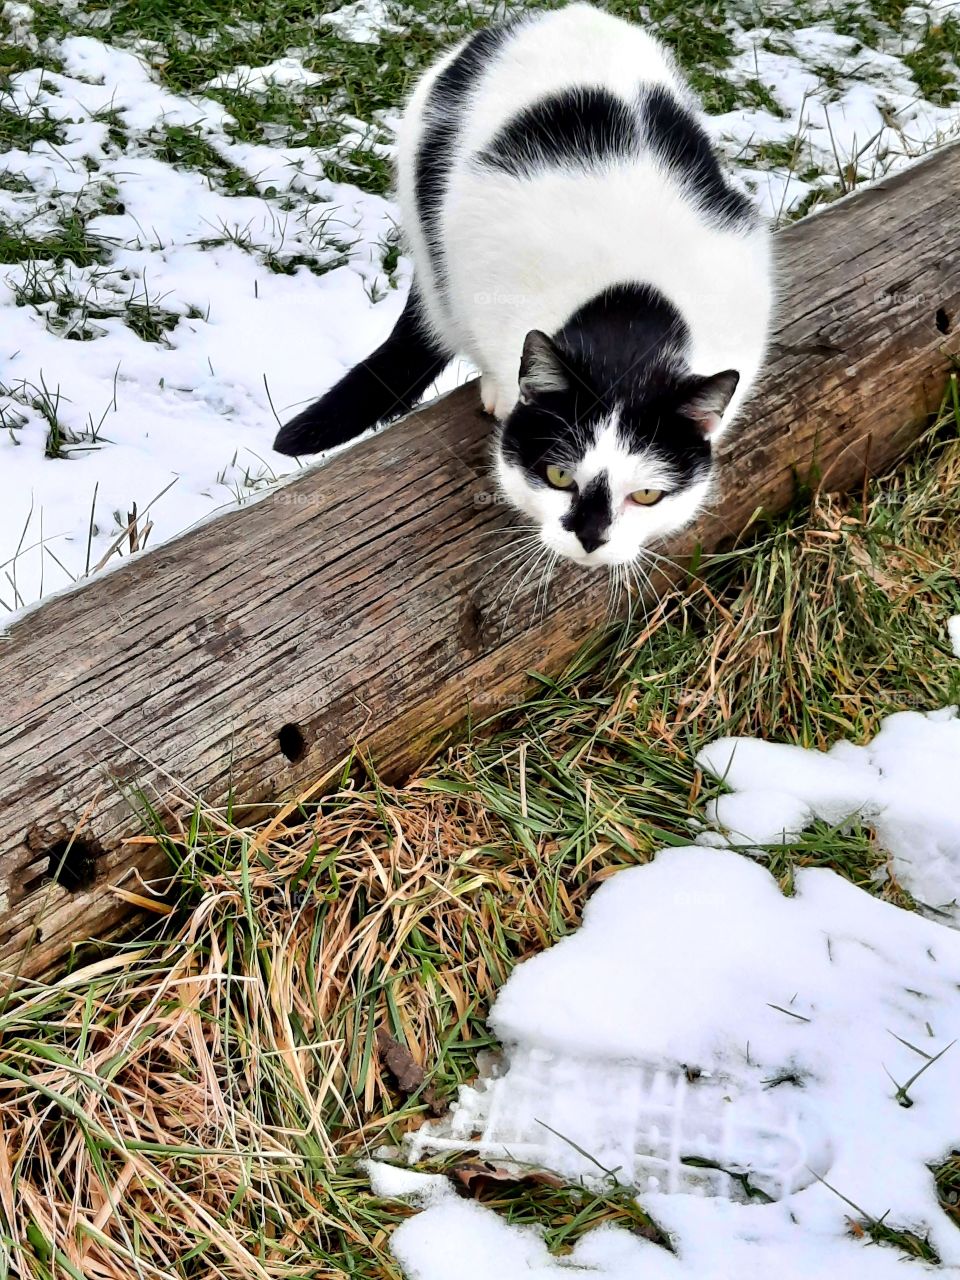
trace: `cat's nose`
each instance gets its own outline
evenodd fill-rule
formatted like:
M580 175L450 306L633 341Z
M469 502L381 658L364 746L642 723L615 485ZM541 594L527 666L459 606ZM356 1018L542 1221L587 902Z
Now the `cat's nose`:
M596 532L585 530L577 534L578 539L586 552L590 553L594 551L604 544L607 540L606 536L602 536Z

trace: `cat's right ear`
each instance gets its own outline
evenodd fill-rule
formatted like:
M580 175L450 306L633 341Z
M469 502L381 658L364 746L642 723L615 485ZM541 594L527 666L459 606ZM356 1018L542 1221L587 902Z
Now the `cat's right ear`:
M521 402L527 403L541 395L567 391L570 387L569 375L563 358L548 335L538 330L531 330L526 336L520 365L519 386Z
M679 413L694 422L705 439L716 438L722 428L722 416L727 409L740 380L740 372L730 369L709 377L694 376L689 378L683 390L682 402L679 407Z

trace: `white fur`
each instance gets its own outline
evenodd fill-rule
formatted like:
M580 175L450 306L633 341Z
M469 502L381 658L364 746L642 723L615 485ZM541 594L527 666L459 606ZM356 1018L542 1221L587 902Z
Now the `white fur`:
M592 171L553 169L522 179L469 162L512 116L548 93L576 86L604 86L631 101L641 85L666 84L690 107L692 101L666 49L640 28L581 3L524 20L473 89L456 146L440 224L447 270L447 291L438 293L416 207L415 162L430 86L456 50L423 77L408 105L399 137L399 193L404 224L429 321L448 348L464 352L482 371L483 404L503 421L517 401L520 356L525 335L534 328L553 334L579 307L611 284L632 282L654 285L681 312L691 332L690 372L704 376L735 368L741 379L721 424L728 426L746 397L763 361L772 300L769 237L764 227L719 227L707 220L674 177L653 155L619 159ZM649 464L625 451L611 421L582 465L585 479L605 465L617 490L610 541L587 557L575 537L559 528L559 516L570 502L565 493L533 486L501 461L498 472L506 495L521 509L544 523L544 540L557 551L592 565L633 559L643 544L690 521L705 497L705 484L647 509L621 503L628 491L656 487Z

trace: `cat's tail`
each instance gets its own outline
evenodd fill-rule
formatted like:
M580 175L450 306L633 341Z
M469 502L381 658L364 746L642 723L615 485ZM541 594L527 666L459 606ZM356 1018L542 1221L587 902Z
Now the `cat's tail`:
M281 428L272 447L278 452L293 457L321 452L349 441L376 424L391 420L410 410L430 384L449 363L451 356L429 333L421 316L419 296L414 282L402 313L389 337L373 354L356 366L320 399Z

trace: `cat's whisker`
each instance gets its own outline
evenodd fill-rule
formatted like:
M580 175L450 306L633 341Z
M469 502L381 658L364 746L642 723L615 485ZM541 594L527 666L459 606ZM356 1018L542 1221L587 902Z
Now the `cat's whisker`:
M490 576L493 572L510 573L520 569L527 561L532 552L532 548L518 548L501 562L496 562L488 567L476 584L474 590L479 593ZM500 593L499 593L490 604L491 608L495 605Z
M528 570L521 578L505 610L501 627L501 640L505 631L514 603L535 574L541 562L549 552L549 548L544 545L541 551L533 560Z
M644 548L642 554L646 555L655 560L658 565L662 565L674 572L667 575L672 581L676 575L690 575L690 569L676 560L658 553L649 548ZM692 575L696 581L702 582L702 578L698 575Z
M511 566L514 561L518 562L505 579L491 603L491 609L496 606L505 593L509 590L517 579L530 565L531 548L521 548L511 560ZM534 565L540 557L536 556L533 560Z
M462 562L462 567L466 568L495 556L507 554L519 546L531 546L540 540L538 534L529 534L490 550L482 552Z
M630 603L630 597L627 585L627 573L626 568L622 563L618 563L616 567L617 587L616 612L619 613L621 608L621 602L625 599L629 610Z
M624 563L619 566L620 574L619 580L620 596L625 602L626 607L625 612L627 621L632 617L633 609L633 598L631 587L630 569L629 564Z
M620 568L620 564L611 564L611 569L607 576L607 617L611 617L613 613L617 613L617 604L620 597L617 589L620 584L620 580L617 575Z
M541 590L543 593L542 606L545 619L549 595L549 588L559 555L551 549L549 553L537 591L534 608L533 618L536 622L537 615L541 600Z
M650 626L650 614L648 606L648 598L653 595L653 585L647 572L641 561L638 559L630 563L630 568L637 590L637 602L642 613L645 629Z
M529 528L521 529L506 529L498 531L503 536L503 546L511 545L518 540L539 536L539 527L530 526ZM482 549L477 554L487 554ZM497 548L493 548L494 554Z
M498 594L497 601L508 591L516 586L509 598L502 614L500 625L500 641L502 642L512 607L517 595L522 589L525 582L535 567L539 557L526 561L518 567Z
M502 561L496 561L489 566L476 585L478 590L490 575L498 569L505 573L508 568L515 572L520 570L539 543L539 538L533 538L516 547L511 548ZM491 608L498 601L503 591L503 587L491 603Z
M534 523L522 524L512 522L508 525L498 526L492 529L472 530L466 535L471 538L478 537L488 537L505 534L525 532L539 532L540 525Z

